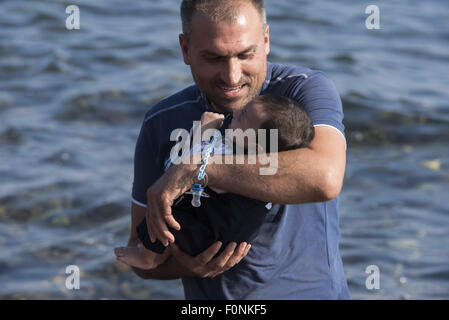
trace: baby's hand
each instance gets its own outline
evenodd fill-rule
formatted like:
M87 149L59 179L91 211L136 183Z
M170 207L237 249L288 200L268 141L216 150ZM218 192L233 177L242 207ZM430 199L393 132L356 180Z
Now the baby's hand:
M220 128L222 126L225 116L222 114L210 112L204 112L202 116L201 121L201 125L202 131L204 131L211 128L216 129Z

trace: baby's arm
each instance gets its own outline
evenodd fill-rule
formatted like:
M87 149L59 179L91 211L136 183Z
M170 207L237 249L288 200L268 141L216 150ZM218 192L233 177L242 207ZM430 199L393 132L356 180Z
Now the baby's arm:
M210 112L206 112L202 114L201 123L201 128L202 132L203 132L208 129L219 129L223 124L225 117L223 114L216 113ZM217 193L224 193L226 192L216 188L210 188Z
M207 132L207 138L206 138L205 133L208 129L219 129L223 124L225 118L222 114L210 112L204 112L201 118L201 126L196 128L193 134L194 140L194 144L191 150L191 154L202 154L205 146L209 143L211 137L210 132ZM195 142L195 137L199 135L201 140L205 139L200 144L199 141Z
M203 132L208 129L219 129L223 124L225 117L223 114L216 113L210 112L206 112L202 114L201 123L201 128L202 132Z

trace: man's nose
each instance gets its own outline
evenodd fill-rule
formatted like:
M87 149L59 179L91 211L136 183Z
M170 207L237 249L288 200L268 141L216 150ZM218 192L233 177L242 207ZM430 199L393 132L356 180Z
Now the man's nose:
M240 63L238 59L232 58L231 57L223 68L222 73L222 79L225 84L230 87L234 87L239 85L241 80L241 75L242 75Z

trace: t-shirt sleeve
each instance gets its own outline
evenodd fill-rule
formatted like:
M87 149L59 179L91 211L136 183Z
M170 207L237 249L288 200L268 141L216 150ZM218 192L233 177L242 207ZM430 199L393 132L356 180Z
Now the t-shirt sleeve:
M139 134L135 149L134 164L134 177L132 191L132 201L138 205L145 207L147 202L146 195L147 189L158 179L158 167L156 163L155 153L149 136L148 129L145 122L144 122L141 128L140 134Z
M339 95L334 83L322 72L318 71L313 73L306 79L302 82L298 81L292 88L289 93L289 96L294 99L305 108L312 120L314 126L329 126L338 129L344 136L343 113L342 103Z

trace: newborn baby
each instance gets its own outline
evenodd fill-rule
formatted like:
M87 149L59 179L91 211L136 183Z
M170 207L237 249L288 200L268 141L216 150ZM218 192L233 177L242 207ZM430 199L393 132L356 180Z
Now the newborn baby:
M169 227L170 232L174 235L175 241L183 251L193 256L202 252L216 241L221 241L223 245L217 255L221 253L229 242L251 242L271 207L265 202L207 187L205 191L210 197L201 199L201 207L192 207L190 195L184 195L177 199L172 207L172 214L182 227L179 231ZM267 129L265 147L265 152L275 152L307 147L314 136L314 128L311 120L305 110L294 100L280 96L266 94L255 98L242 109L234 111L232 119L228 129L240 129L244 131L248 129L262 129ZM162 263L166 256L162 255L165 249L160 241L151 242L147 229L146 218L137 227L137 231L141 244L135 247L126 247L114 248L118 260L126 264L142 269L152 269ZM201 129L219 128L223 123L224 115L207 112L201 118ZM278 150L271 150L269 134L271 129L278 129ZM225 138L218 145L222 154L226 153ZM250 146L245 138L241 147L246 150ZM200 153L204 151L201 146L194 146L193 150ZM242 143L242 139L233 139L234 146ZM202 143L203 148L208 143Z

